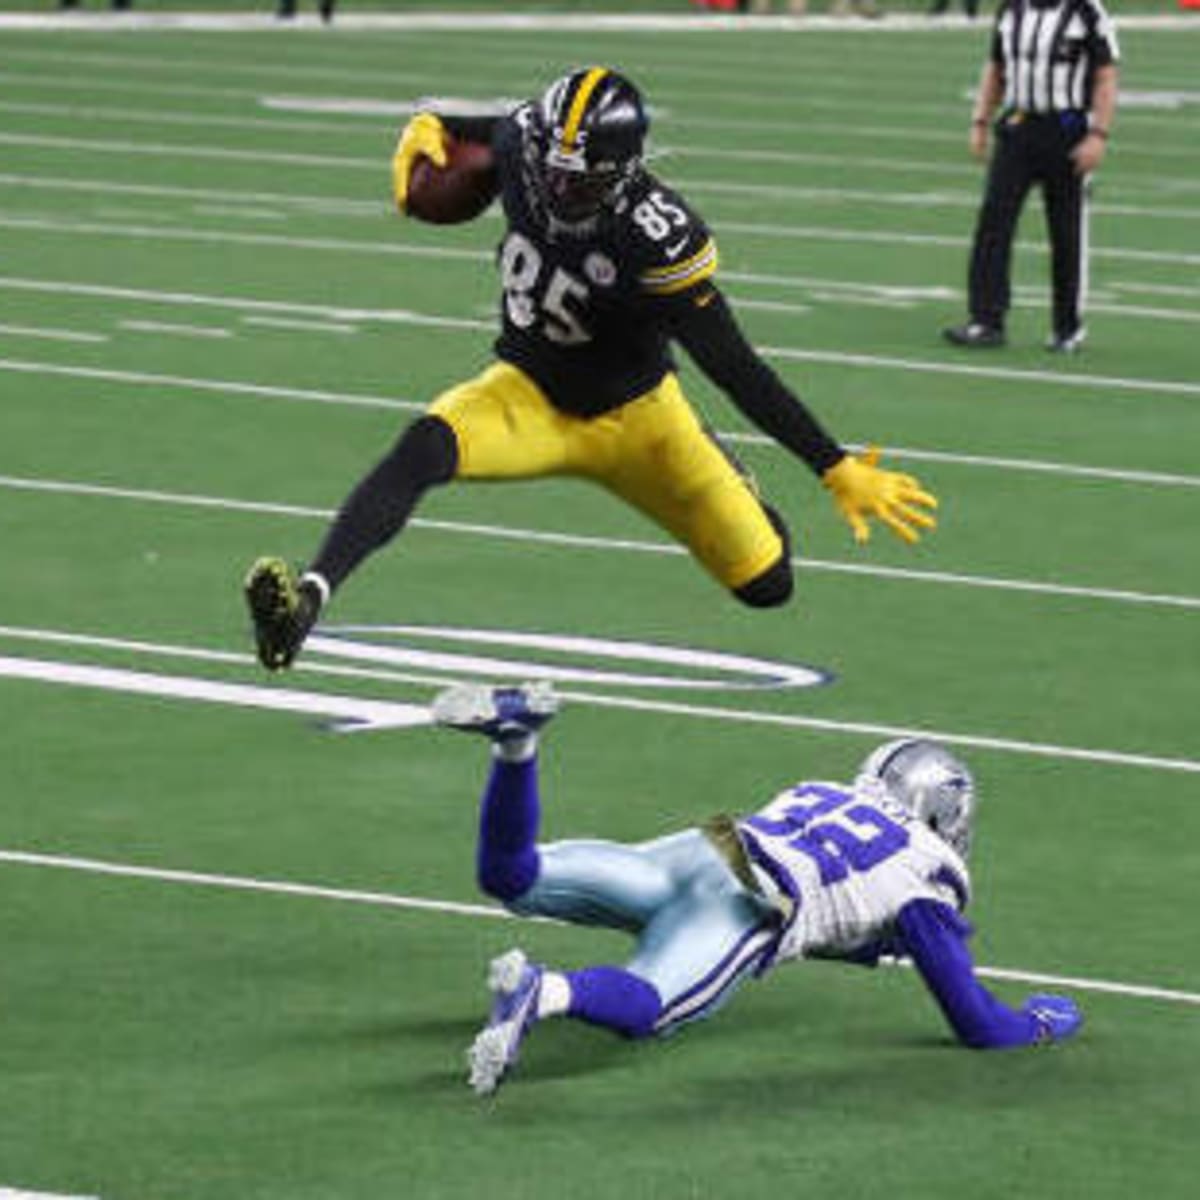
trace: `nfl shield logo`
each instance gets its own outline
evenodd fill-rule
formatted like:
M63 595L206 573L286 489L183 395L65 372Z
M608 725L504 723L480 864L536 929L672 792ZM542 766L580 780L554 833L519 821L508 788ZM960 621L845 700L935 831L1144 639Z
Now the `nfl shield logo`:
M584 272L592 283L600 287L607 287L612 285L616 278L616 268L613 262L604 254L597 252L592 252L586 258L584 264Z

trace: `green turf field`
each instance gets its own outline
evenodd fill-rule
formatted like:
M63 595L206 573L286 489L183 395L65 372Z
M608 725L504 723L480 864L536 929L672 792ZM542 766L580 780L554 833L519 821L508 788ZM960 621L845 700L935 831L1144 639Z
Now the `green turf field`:
M1073 361L1049 357L1044 231L1036 200L1025 212L1009 349L987 357L956 356L937 331L962 315L965 261L981 176L964 152L968 102L987 36L982 28L695 32L421 30L0 32L0 709L4 716L0 862L0 1198L17 1189L111 1200L284 1200L863 1197L1187 1197L1200 1167L1200 936L1200 552L1200 191L1195 29L1126 30L1123 106L1095 198L1089 347ZM339 593L331 623L418 628L356 639L443 656L389 665L311 653L285 678L267 679L251 659L238 581L256 554L311 555L332 508L422 402L487 362L493 321L495 216L456 230L427 230L390 215L387 164L403 108L421 96L521 97L583 58L617 62L643 84L655 108L656 167L702 210L720 241L726 289L771 362L845 442L878 442L942 498L941 528L912 550L881 533L858 548L809 471L753 435L729 404L688 370L688 393L749 464L798 537L798 596L784 612L743 611L642 519L579 483L462 487L435 495L399 545L374 559ZM544 766L548 836L649 837L723 809L747 809L798 776L844 777L871 746L900 728L936 732L969 757L983 793L975 857L977 956L1010 1002L1060 976L1089 1021L1079 1042L1048 1051L986 1056L956 1049L910 972L821 966L777 972L712 1021L664 1044L631 1046L565 1023L537 1031L510 1086L485 1104L466 1089L462 1055L485 1009L484 964L512 943L568 967L621 955L619 939L546 925L520 927L479 906L472 878L473 830L484 748L408 722L444 680L490 672L452 653L562 671L570 707L553 729ZM735 687L764 678L657 662L662 646L811 666L835 677L823 688ZM458 639L462 629L634 642L631 658ZM327 723L365 715L393 726L337 735ZM586 679L596 669L634 673L634 681Z

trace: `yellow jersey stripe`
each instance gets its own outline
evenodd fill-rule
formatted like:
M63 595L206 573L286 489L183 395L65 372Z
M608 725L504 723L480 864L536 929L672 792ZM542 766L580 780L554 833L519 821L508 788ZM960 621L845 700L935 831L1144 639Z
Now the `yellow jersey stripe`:
M644 291L656 295L667 295L688 289L713 275L718 268L718 252L711 238L698 253L682 263L666 268L644 271L639 280Z
M673 276L679 272L687 269L701 260L716 253L716 246L710 237L703 244L700 249L687 259L660 267L647 269L642 276L647 281L668 276Z
M607 68L593 67L586 74L572 102L564 128L560 147L563 153L571 153L574 149L574 143L589 100L596 87L609 72Z

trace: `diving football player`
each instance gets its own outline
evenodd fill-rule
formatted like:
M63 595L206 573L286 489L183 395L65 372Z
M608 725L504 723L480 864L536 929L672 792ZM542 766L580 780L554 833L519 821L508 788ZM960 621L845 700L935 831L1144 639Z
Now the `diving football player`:
M1010 1048L1065 1039L1076 1033L1083 1020L1072 999L1034 993L1017 1009L1004 1004L977 980L967 942L972 929L963 914L972 893L967 862L976 802L974 781L967 767L939 743L913 737L885 743L866 759L852 783L804 781L786 789L750 816L716 815L702 825L635 845L585 839L539 844L538 737L559 706L548 684L496 689L468 684L447 689L434 701L433 720L446 727L487 736L492 745L492 769L482 796L476 863L480 887L518 914L625 931L636 941L627 963L563 971L532 963L516 948L491 962L491 1015L469 1050L470 1083L479 1094L493 1093L513 1068L525 1037L543 1020L565 1015L635 1039L667 1034L723 1006L741 983L790 960L831 959L872 966L884 955L909 958L961 1044L978 1049Z

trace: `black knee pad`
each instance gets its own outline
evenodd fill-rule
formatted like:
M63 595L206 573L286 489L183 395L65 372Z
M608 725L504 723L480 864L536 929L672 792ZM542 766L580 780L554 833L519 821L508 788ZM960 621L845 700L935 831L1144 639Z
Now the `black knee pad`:
M787 602L793 593L793 575L788 555L783 555L751 581L732 591L738 600L750 607L757 608L777 607Z
M446 483L453 478L458 464L458 449L456 436L447 422L435 415L423 415L410 424L395 444L390 456L412 481L423 487Z
M783 548L780 557L764 571L744 585L734 590L733 594L743 603L750 607L761 608L776 607L788 602L794 589L793 574L791 564L791 541L790 532L785 522L773 506L763 503L762 507L770 522L782 540Z

